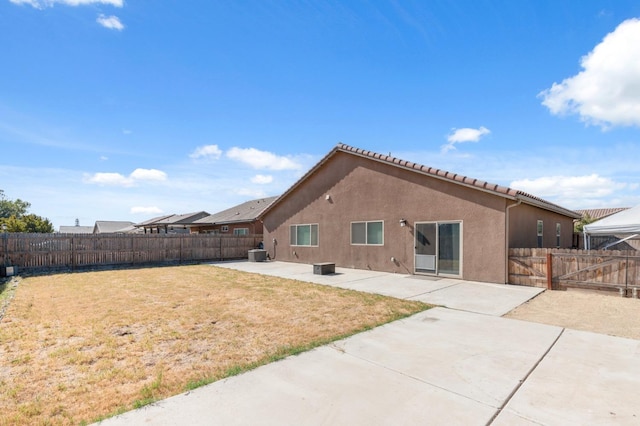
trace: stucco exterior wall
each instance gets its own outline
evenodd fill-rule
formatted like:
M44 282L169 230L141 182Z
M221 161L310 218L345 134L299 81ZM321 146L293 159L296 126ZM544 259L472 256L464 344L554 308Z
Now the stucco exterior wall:
M554 248L558 247L556 233L556 224L560 223L560 248L571 248L573 243L573 219L559 214L524 204L511 208L509 214L509 225L510 229L509 248L534 248L538 247L537 229L537 220L543 220L543 230L542 247L547 248Z
M505 198L492 194L402 169L392 165L338 151L287 196L270 209L263 219L265 248L271 257L278 260L306 263L331 261L342 267L414 274L415 222L460 221L462 225L462 264L461 279L505 283L506 253ZM351 245L350 228L351 221L373 221L384 220L384 246ZM289 226L293 224L313 224L319 224L319 242L317 247L290 246ZM407 226L400 227L400 219L407 220Z

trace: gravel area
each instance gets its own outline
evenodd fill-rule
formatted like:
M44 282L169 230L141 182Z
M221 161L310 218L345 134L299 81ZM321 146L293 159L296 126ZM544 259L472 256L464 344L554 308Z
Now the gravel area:
M505 317L559 326L567 328L640 340L640 299L625 298L617 295L611 295L581 290L551 291L547 290L528 302L522 305L505 315Z

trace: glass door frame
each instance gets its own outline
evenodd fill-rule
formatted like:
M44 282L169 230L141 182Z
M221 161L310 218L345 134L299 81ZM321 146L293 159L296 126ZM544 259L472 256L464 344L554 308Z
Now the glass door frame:
M456 278L462 278L463 272L463 220L445 220L443 221L418 221L414 222L414 234L413 238L414 248L414 273L422 275L436 276ZM439 267L440 259L440 232L439 225L445 225L448 224L459 224L458 244L459 256L458 274L445 273L441 272ZM420 271L417 264L418 254L418 240L419 235L417 230L419 225L435 225L435 267L433 272Z

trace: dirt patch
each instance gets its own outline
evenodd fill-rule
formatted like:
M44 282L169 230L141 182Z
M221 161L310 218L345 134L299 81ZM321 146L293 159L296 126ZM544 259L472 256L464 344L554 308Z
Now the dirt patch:
M428 308L425 304L278 278L246 273L205 265L93 272L32 277L22 279L0 325L0 424L77 424L131 409L280 358Z
M640 299L625 298L617 295L612 295L580 290L569 290L567 291L546 291L505 315L505 317L559 326L579 330L635 339L640 339Z

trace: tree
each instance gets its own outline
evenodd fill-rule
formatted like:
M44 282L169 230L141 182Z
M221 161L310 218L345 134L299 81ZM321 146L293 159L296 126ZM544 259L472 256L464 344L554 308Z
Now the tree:
M4 191L0 189L0 224L6 232L50 233L54 232L53 226L49 220L37 215L27 213L31 205L30 203L20 199L10 200L5 196Z
M27 202L19 199L12 201L6 198L4 191L0 189L0 218L8 218L12 216L18 217L18 218L26 214L31 205Z
M598 219L592 218L588 213L584 213L584 214L579 221L574 222L574 232L578 233L582 233L583 231L584 226L594 222Z

